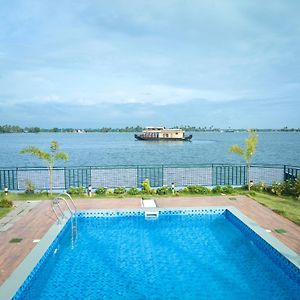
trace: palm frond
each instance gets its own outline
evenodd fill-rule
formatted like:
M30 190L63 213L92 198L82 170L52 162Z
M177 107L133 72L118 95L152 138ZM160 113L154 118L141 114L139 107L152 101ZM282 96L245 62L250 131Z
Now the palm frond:
M235 144L236 145L232 145L229 149L229 152L232 153L239 154L237 155L244 156L244 149L243 149L239 146Z
M59 148L59 145L57 141L51 141L50 149L52 153L56 152Z
M35 156L41 159L43 159L49 161L50 159L50 155L42 150L34 146L28 146L30 147L23 148L20 152L20 154L27 154Z
M62 160L67 161L68 159L68 155L64 152L59 152L54 155L54 160Z
M245 157L248 163L249 162L250 162L256 150L256 148L258 141L258 137L256 133L252 131L249 134L249 136L245 141L246 150Z

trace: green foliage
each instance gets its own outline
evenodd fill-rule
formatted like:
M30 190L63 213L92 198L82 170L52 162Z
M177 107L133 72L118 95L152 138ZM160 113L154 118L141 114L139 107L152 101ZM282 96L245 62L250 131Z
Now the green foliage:
M137 188L133 187L131 188L126 192L130 195L138 195L140 192Z
M245 141L245 147L243 148L235 144L230 147L229 150L230 153L234 153L241 156L245 159L247 166L247 181L248 191L250 191L250 164L253 156L256 150L258 139L257 133L251 130L248 130L249 134L248 138Z
M0 196L0 208L10 208L14 205L13 204L12 200L8 198L8 196L3 193L1 193Z
M298 179L297 178L294 182L293 191L294 195L298 198L299 201L300 199L300 180Z
M300 200L300 181L296 179L297 180L290 180L292 179L281 182L273 182L271 186L267 186L265 183L261 182L258 183L253 185L251 189L254 191L259 192L267 192L274 195L279 196L285 195L286 196L291 196L296 198Z
M236 191L235 190L232 186L228 185L229 186L218 186L220 185L216 186L212 189L212 193L217 194L235 194Z
M243 148L235 144L230 147L229 150L230 153L234 153L243 157L247 163L247 164L251 164L250 163L254 154L255 153L258 141L258 138L257 133L251 130L248 130L249 134L248 138L245 141L245 147Z
M110 189L108 190L107 190L106 194L110 196L113 195L114 195L114 191Z
M18 133L23 132L23 129L21 127L13 125L2 125L4 126L0 126L0 133Z
M212 189L212 193L219 194L223 193L222 192L222 187L218 185L216 186Z
M95 192L97 195L105 195L107 192L107 188L105 187L98 187Z
M257 183L252 186L251 189L254 191L261 192L266 191L267 186L266 185L264 182L261 181Z
M126 189L123 187L116 187L114 190L114 194L121 195L126 193Z
M157 188L156 193L159 195L166 195L171 193L173 191L167 186L164 186Z
M142 192L146 194L150 194L151 192L151 188L150 183L148 178L147 178L143 181L142 186Z
M185 187L182 191L185 193L195 194L199 194L203 195L208 194L210 193L210 189L209 189L206 187L198 185L192 185Z
M227 194L233 194L235 193L235 189L231 186L230 185L222 187L222 193Z
M281 182L273 182L271 186L269 188L268 186L268 191L273 194L279 196L281 196L284 190L284 184Z
M67 194L68 193L71 195L78 195L83 196L85 193L85 188L83 187L72 187L72 186L67 190Z
M25 193L28 194L34 194L35 192L35 187L33 183L31 182L33 181L27 180L25 182Z
M50 147L50 151L49 153L42 150L34 146L31 146L23 148L20 152L20 154L27 154L32 155L40 159L45 161L49 170L50 191L51 196L52 195L53 175L53 170L54 162L57 160L62 160L67 161L68 159L68 155L64 152L58 152L59 148L59 145L57 141L51 141Z
M300 199L300 183L299 179L294 180L290 179L291 180L287 180L281 183L282 189L282 193L283 195L292 196L297 198Z
M300 197L300 181L299 179L293 180L289 179L291 180L287 180L283 183L284 189L283 194L286 195L290 195L295 197L298 198Z

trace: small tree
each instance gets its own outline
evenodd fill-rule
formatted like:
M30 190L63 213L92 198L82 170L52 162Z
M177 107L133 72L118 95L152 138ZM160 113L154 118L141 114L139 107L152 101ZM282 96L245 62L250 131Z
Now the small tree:
M21 154L27 154L32 155L36 157L45 161L47 165L49 172L50 189L50 193L52 196L53 184L53 172L54 162L57 160L62 160L67 161L68 159L68 155L64 152L59 152L59 145L57 141L51 141L50 149L49 153L42 150L34 146L30 146L25 148L20 151Z
M241 156L245 159L247 167L247 181L248 191L250 191L250 166L252 158L256 150L256 148L258 141L258 136L255 131L249 130L248 129L249 134L248 138L245 141L245 147L243 148L237 145L233 145L229 148L229 152L234 153L235 153Z
M151 192L151 188L150 183L148 178L146 178L142 183L142 192L146 194L150 194Z

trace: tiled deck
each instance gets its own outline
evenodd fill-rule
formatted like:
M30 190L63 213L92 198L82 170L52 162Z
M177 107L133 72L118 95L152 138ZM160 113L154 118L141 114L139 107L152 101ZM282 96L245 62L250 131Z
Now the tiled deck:
M56 219L51 209L49 201L42 201L37 205L26 215L19 219L11 228L4 232L0 232L0 284L2 284L22 261L36 244L32 242L35 239L41 239ZM235 196L235 200L230 200L231 196L221 196L219 197L187 197L165 198L157 199L158 206L163 208L180 207L194 207L217 206L234 206L247 216L252 219L262 227L266 229L271 229L280 228L285 229L288 233L281 234L275 233L271 233L293 250L300 254L300 227L284 218L276 214L269 209L250 199L244 196ZM129 198L127 199L92 199L76 200L76 204L79 210L94 209L113 209L117 208L128 209L140 208L140 198ZM22 238L21 242L16 244L8 243L13 238Z

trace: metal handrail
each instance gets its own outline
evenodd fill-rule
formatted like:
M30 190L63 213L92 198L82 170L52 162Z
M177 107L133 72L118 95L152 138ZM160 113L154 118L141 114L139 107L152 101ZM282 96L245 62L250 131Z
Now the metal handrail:
M74 202L74 201L69 193L65 192L66 193L62 193L57 196L58 197L56 198L61 197L66 201L67 204L67 201L61 196L67 196L71 202L73 206L75 213L77 210L77 208ZM68 206L69 208L69 205Z
M67 207L71 215L72 218L74 214L76 215L77 208L71 196L67 193L63 193L59 195L53 200L52 199L52 203L51 207L57 219L58 224L61 224L61 221L59 216L55 208L55 204L58 207L61 213L61 215L63 219L67 217L66 216L63 211L60 204L60 201L63 200ZM63 197L61 196L65 195L68 196L68 197L72 204L74 208L74 212L71 208L67 200Z

